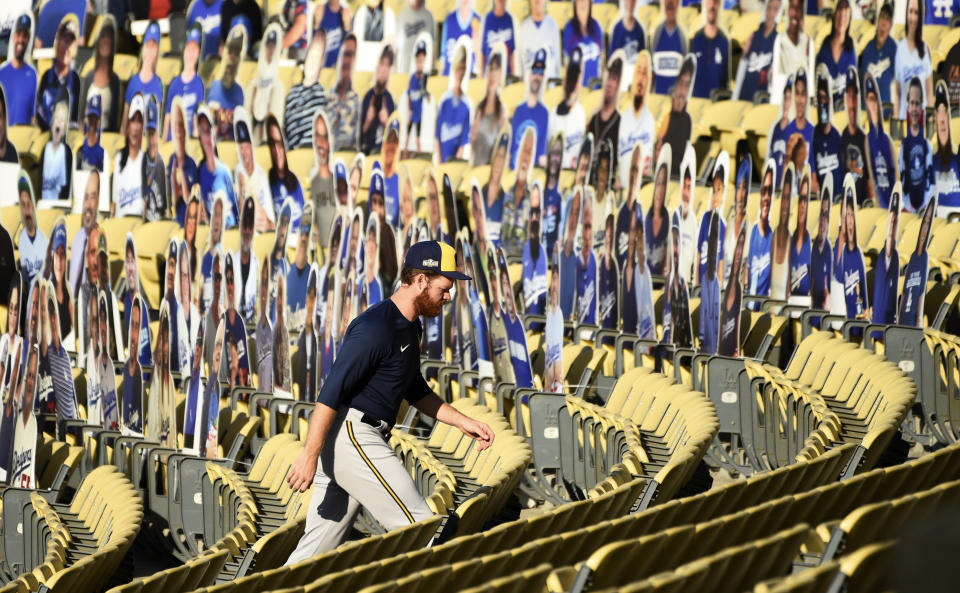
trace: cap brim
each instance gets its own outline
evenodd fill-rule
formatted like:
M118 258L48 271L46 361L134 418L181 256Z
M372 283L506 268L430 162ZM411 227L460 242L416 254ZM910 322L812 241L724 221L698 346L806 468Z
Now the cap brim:
M454 280L472 280L472 277L462 273L453 271L455 272L439 272L439 274L449 279Z

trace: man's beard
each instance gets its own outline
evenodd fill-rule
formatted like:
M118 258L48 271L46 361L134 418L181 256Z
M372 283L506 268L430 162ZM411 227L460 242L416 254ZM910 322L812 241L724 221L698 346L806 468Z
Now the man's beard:
M415 297L414 304L419 315L430 318L438 316L442 312L443 302L437 303L431 300L425 292Z
M21 62L25 61L26 45L25 43L22 48L22 50L18 44L15 51L17 61Z
M633 99L634 111L638 110L642 107L644 100L644 96L639 94L635 94Z

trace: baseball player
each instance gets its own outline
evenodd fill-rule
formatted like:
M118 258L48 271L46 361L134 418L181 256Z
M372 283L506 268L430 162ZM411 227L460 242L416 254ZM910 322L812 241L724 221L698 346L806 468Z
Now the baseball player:
M352 524L361 504L388 530L428 518L433 514L405 468L386 441L403 398L421 412L458 429L477 441L480 451L492 445L494 434L487 425L464 415L442 401L428 386L420 371L421 317L435 317L450 298L454 280L471 278L456 271L455 248L442 242L422 241L410 247L405 257L400 286L391 297L369 308L350 323L334 363L319 392L303 452L294 463L287 477L288 485L302 493L313 483L314 489L303 536L286 563L290 565L340 545Z

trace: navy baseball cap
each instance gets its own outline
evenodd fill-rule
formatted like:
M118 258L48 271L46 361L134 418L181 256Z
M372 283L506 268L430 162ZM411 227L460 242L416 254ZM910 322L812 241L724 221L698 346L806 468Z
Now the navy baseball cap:
M802 81L805 87L807 86L807 79L806 70L801 66L796 73L794 84L798 84Z
M547 56L546 50L543 47L536 52L532 65L532 70L545 69Z
M858 74L856 67L850 66L847 71L846 76L846 81L845 90L853 90L856 95L859 91Z
M582 49L578 46L571 51L570 60L568 66L575 66L578 68L580 68L582 64Z
M235 133L237 143L252 143L251 137L247 123L243 120L239 120L236 124L236 128Z
M202 28L198 25L191 25L188 29L185 43L195 43L199 46L201 44L202 32Z
M865 95L871 94L878 95L877 91L876 82L872 76L868 76L865 81L864 92Z
M342 182L347 185L348 180L347 171L346 167L342 160L338 159L334 167L334 171L335 181L338 183Z
M935 92L935 100L934 105L937 109L941 104L947 107L949 112L949 104L948 97L947 88L945 83L941 81L936 85Z
M415 55L421 55L421 54L425 55L427 51L427 46L425 40L420 40L416 45L415 51Z
M155 98L151 95L147 102L146 111L146 128L149 130L156 130L158 126L158 120L159 118L157 102Z
M144 35L143 42L144 43L151 41L159 43L161 35L160 26L156 21L151 21L148 25Z
M456 265L456 252L454 248L446 243L435 241L421 241L411 246L406 253L403 267L437 273L452 280L471 280L471 277L458 271Z
M19 16L15 24L15 32L18 32L24 30L29 32L31 30L32 22L30 16L26 13Z
M278 37L276 29L273 29L268 32L265 41L268 44L276 44L278 40Z
M94 93L89 97L86 113L87 116L94 115L99 118L101 117L102 113L102 99L101 95Z
M393 133L396 137L397 141L399 141L400 129L400 123L398 119L393 119L389 122L387 132L384 137L387 138Z

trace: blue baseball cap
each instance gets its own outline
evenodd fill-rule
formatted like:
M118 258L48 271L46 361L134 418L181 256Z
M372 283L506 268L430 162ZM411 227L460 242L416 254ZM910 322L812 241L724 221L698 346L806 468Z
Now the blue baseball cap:
M784 87L784 91L791 90L792 90L793 86L793 82L794 76L792 75L788 75Z
M157 43L159 43L161 35L160 27L157 21L150 21L146 29L143 40L144 44L150 41Z
M59 224L54 228L52 240L53 247L53 251L55 251L61 247L66 248L66 230L65 225Z
M265 39L265 43L270 44L276 44L278 40L278 37L276 29L271 29L267 34Z
M346 184L348 179L346 166L342 160L338 159L334 166L334 173L335 181L338 183L342 182Z
M867 76L865 81L864 92L865 95L870 94L878 95L876 83L872 76Z
M536 53L532 65L532 70L541 69L545 69L547 56L546 50L544 48L540 48Z
M845 90L853 90L855 94L859 92L858 76L858 72L856 67L850 66L847 71L846 76L846 81Z
M234 16L230 23L230 27L229 31L233 33L235 25L241 25L246 31L248 36L252 35L252 24L250 20L247 16L243 14L238 15Z
M202 28L197 24L190 26L187 31L187 34L185 43L195 43L199 46L201 44L202 34Z
M29 32L32 27L32 20L28 13L24 13L19 16L15 24L14 31L17 32L24 30Z
M437 241L421 241L411 246L405 255L403 264L405 268L421 270L437 273L452 280L471 280L471 276L458 272L456 264L456 250L449 244Z
M571 51L570 58L568 65L568 69L571 66L576 66L578 69L581 68L583 56L581 47L577 46Z
M251 143L252 141L247 122L241 119L236 122L235 127L236 128L235 132L236 142L239 143Z
M149 130L156 130L158 126L158 120L159 118L157 102L155 97L152 94L147 101L146 112L146 128Z
M86 116L94 115L99 118L102 116L102 96L96 93L92 93L89 99L86 112Z
M426 54L427 50L427 46L425 40L421 40L417 42L415 49L415 55Z
M395 134L398 142L399 141L400 131L400 124L398 119L392 119L388 125L387 133L385 134L384 138L388 138L391 134Z
M384 183L382 171L375 167L371 173L371 177L369 191L370 195L377 194L384 195Z
M806 70L801 66L796 73L794 84L798 84L802 81L805 87L807 86L807 79Z

